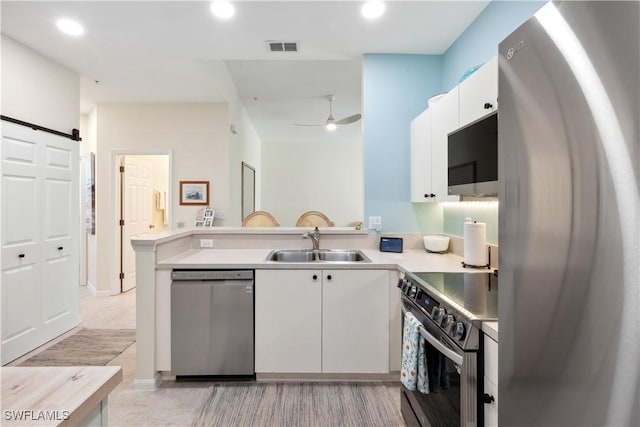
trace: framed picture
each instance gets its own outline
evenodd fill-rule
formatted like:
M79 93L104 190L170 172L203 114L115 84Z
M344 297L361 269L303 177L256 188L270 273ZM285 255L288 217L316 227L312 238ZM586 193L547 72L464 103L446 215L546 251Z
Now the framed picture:
M204 206L209 205L209 181L180 181L180 205L202 205Z
M242 162L241 188L241 200L242 220L255 211L255 169L247 163Z

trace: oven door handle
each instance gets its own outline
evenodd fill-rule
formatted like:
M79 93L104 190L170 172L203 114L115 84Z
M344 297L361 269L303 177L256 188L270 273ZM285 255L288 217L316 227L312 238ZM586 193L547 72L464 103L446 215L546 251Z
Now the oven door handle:
M460 366L463 366L463 362L464 360L462 356L447 347L431 334L422 326L419 326L418 329L419 334L426 340L442 354L449 359L454 363ZM401 308L403 314L406 314L407 310L402 304Z
M424 327L420 326L419 325L418 330L419 334L424 338L443 355L459 366L463 366L463 357L458 354L452 350L448 348L443 344L435 337L428 332Z

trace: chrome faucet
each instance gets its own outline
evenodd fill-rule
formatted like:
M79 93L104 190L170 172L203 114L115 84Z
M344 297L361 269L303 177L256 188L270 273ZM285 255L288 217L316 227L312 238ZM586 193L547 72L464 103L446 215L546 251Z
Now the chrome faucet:
M319 250L319 245L320 235L318 227L316 226L314 231L312 232L307 232L302 235L302 238L307 239L311 238L313 246L313 250L315 251Z

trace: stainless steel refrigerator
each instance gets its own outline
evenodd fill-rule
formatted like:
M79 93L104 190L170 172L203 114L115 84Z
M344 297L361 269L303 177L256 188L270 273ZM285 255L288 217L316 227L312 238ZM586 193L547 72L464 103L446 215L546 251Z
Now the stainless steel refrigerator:
M639 180L640 136L640 1L611 2L569 1L548 3L499 45L499 238L500 242L499 337L499 425L504 426L640 426L640 216Z

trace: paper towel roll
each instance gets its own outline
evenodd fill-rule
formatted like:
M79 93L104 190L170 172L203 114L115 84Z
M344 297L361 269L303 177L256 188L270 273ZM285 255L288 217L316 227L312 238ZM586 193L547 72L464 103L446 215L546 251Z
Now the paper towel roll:
M470 222L464 222L464 263L471 266L483 266L487 265L486 232L486 223Z

